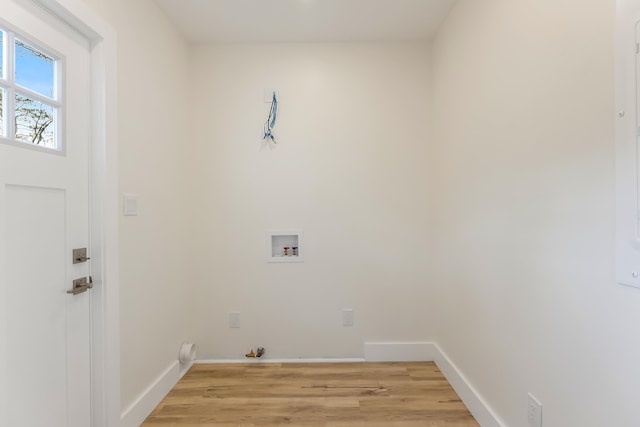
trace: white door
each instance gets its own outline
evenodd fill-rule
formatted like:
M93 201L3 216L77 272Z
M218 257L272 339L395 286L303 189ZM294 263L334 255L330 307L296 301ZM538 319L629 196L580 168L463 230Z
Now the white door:
M73 280L90 276L90 261L73 263L73 248L87 248L90 257L89 224L89 91L90 63L88 42L72 30L24 0L0 0L0 26L3 42L2 76L0 80L3 102L0 136L0 426L23 427L87 427L91 425L91 406L90 289L76 295L69 293Z

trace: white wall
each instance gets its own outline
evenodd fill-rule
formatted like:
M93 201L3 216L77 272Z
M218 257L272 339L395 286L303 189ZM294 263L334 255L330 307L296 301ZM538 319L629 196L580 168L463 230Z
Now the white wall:
M139 195L139 216L120 218L120 283L122 408L126 409L176 358L182 340L190 338L190 301L194 298L188 290L193 282L189 250L192 232L190 182L186 132L187 82L187 46L151 0L84 0L117 31L118 43L119 159L120 191Z
M125 408L175 358L178 345L186 337L198 342L201 357L236 358L261 344L271 357L361 357L363 341L436 340L509 427L526 426L526 392L533 392L544 404L544 427L603 426L629 427L640 425L634 406L640 393L639 291L614 285L613 40L614 1L460 0L441 29L432 51L420 44L248 45L191 48L191 53L150 1L86 0L116 28L119 37L120 157L122 191L139 193L141 215L121 221L123 402ZM263 233L270 228L304 228L306 243L304 264L266 264ZM269 106L261 101L264 87L282 91L277 147L261 144L261 128ZM340 309L355 308L355 327L341 327ZM228 311L241 311L241 329L228 329Z
M614 128L613 79L615 0L580 1L488 0L482 2L461 0L443 25L434 44L435 179L438 184L434 228L438 254L438 305L442 319L436 340L510 427L526 426L527 392L532 392L544 404L544 427L631 427L640 425L640 414L636 409L640 391L640 291L615 285L614 262Z
M201 358L240 358L252 348L264 346L269 357L362 357L364 340L422 340L432 338L432 311L424 307L430 304L427 263L429 195L425 191L429 137L429 50L424 44L294 44L286 45L234 45L223 47L193 47L191 58L190 127L197 153L194 163L197 172L196 189L205 199L198 213L199 238L196 248L200 263L199 280L193 291L198 295L196 333ZM265 259L265 231L274 228L303 228L305 235L305 262L300 264L266 264ZM270 106L262 101L264 88L278 88L281 97L276 146L263 145L261 131ZM355 327L342 327L341 309L355 309ZM241 312L241 329L228 328L228 312Z

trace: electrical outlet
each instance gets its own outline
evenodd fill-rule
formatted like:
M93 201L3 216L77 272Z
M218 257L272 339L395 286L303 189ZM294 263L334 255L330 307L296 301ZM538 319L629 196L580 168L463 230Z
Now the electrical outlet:
M342 316L343 326L353 326L354 324L354 313L353 309L343 309L342 312Z
M534 397L530 394L528 394L528 419L529 427L542 427L542 406L540 402Z
M240 328L240 313L238 312L232 312L230 313L229 314L229 327L232 328Z

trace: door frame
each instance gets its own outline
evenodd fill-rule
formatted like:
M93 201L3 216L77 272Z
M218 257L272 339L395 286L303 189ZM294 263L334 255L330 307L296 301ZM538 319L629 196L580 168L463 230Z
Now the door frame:
M119 282L118 265L119 248L118 227L119 214L118 179L117 76L117 55L116 34L113 28L104 21L81 0L29 0L38 4L85 36L90 41L91 129L90 156L90 243L94 284L91 297L92 363L91 371L92 385L92 427L117 427L121 425L120 380Z

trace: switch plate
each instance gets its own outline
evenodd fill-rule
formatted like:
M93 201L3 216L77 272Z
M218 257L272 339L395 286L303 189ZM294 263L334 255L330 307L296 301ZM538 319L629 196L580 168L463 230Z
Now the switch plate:
M528 394L528 423L529 427L542 427L542 406L540 402L536 398L530 394Z
M137 195L133 194L123 194L123 216L138 216Z
M230 313L229 314L229 327L232 328L240 328L240 313L238 312L232 312Z
M342 316L343 326L353 326L354 324L354 313L353 309L343 309L342 312Z

